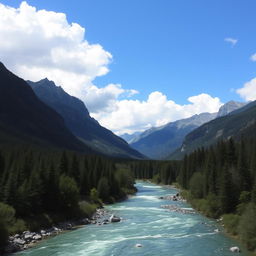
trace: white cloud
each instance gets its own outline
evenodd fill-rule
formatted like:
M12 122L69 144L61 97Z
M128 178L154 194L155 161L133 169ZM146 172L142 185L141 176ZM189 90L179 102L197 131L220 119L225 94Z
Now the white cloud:
M251 101L256 100L256 78L253 79L246 83L244 85L242 88L236 90L236 91L240 96L242 98L246 100L247 101Z
M37 80L47 77L63 87L67 91L73 95L80 96L83 89L87 86L91 86L94 79L99 76L107 74L109 70L108 65L112 59L111 54L103 49L99 44L91 44L85 39L85 29L76 23L69 24L65 14L36 9L25 2L22 2L19 8L16 9L0 4L0 58L12 71L26 79Z
M64 88L67 92L84 100L91 114L103 125L117 133L129 132L146 129L152 126L159 126L171 121L186 117L203 112L216 112L221 104L219 99L206 94L202 94L188 98L188 104L180 105L167 98L167 96L157 91L151 93L145 101L141 101L130 98L139 92L133 89L125 89L119 84L109 84L102 88L97 87L93 82L96 77L106 75L109 71L108 67L112 60L112 55L108 52L99 44L90 44L85 38L85 29L78 24L68 22L65 14L42 10L37 10L25 2L22 2L19 8L15 9L4 5L0 3L0 60L12 71L25 79L36 81L46 77ZM228 41L234 44L238 41Z
M224 41L232 44L232 46L235 46L237 44L238 40L238 39L231 38L229 37L230 38L225 38Z
M214 98L207 94L202 94L188 98L189 103L184 105L180 105L171 100L168 100L166 96L160 92L156 91L151 93L146 101L132 100L120 100L115 101L115 109L109 112L105 112L93 113L93 116L104 126L119 134L126 133L131 133L135 131L148 129L153 126L160 126L172 121L187 117L204 112L217 112L219 108L222 104L219 98Z
M250 59L255 62L256 60L256 54L253 54Z

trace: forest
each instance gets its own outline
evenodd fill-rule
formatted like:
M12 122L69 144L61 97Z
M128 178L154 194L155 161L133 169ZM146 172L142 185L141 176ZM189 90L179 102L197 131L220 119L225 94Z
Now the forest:
M220 141L214 146L207 148L200 148L188 155L181 161L128 160L107 158L100 156L90 156L70 151L38 150L34 148L6 148L1 150L0 155L0 227L1 231L0 238L2 246L8 235L28 229L35 230L43 226L51 225L59 221L82 217L89 217L102 202L111 203L126 198L126 194L136 192L134 185L135 179L147 179L159 184L174 184L182 189L182 194L192 205L196 209L211 218L221 218L227 231L231 234L239 237L250 250L254 250L256 246L256 225L255 221L256 211L256 139L241 139L238 143L232 139Z
M0 151L0 247L3 247L9 235L21 232L25 230L37 230L43 227L50 226L61 221L76 219L85 217L89 217L94 213L95 209L105 203L112 203L118 200L123 199L130 193L135 193L134 183L134 179L130 172L123 166L114 162L113 160L99 156L90 156L68 151L37 149L34 147L18 147L5 148Z

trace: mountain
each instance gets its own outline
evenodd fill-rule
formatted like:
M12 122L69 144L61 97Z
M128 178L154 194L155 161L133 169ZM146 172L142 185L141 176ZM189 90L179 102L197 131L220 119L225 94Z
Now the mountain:
M131 134L125 133L119 136L121 137L121 138L125 140L128 144L130 144L136 141L139 137L139 135L143 132L136 132Z
M85 145L80 141L68 130L62 117L51 108L38 99L38 98L28 84L22 79L11 73L0 61L0 144L3 145L27 144L31 144L49 147L57 147L84 152L89 153L94 153L91 149Z
M249 137L256 136L255 132L256 128L256 101L254 101L228 114L228 115L217 118L201 126L190 133L186 137L181 147L168 158L171 159L180 159L186 154L188 154L200 147L207 147L215 144L220 140L224 140L228 139L232 137L236 140L242 137Z
M230 101L228 102L222 106L220 108L218 112L217 117L221 117L226 115L246 105L247 103L242 102Z
M37 96L46 104L52 108L63 117L66 125L72 133L90 147L97 151L110 156L116 157L139 158L144 158L143 155L130 147L127 142L99 124L96 120L91 117L84 103L79 99L68 94L60 86L56 86L54 82L47 79L44 79L36 82L27 81Z
M135 149L139 151L145 155L153 159L162 159L178 148L182 145L183 140L187 134L196 128L209 121L216 117L216 113L211 114L209 113L203 113L201 114L192 116L192 117L172 122L160 127L154 127L146 131L139 135L139 137L130 145Z

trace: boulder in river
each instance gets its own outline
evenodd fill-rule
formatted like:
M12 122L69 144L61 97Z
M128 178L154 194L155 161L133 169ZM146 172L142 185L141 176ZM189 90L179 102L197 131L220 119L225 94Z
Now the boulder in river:
M232 247L231 246L230 251L233 252L239 253L240 252L240 248L236 246Z
M111 217L109 219L110 222L120 222L121 220L121 218L114 215L111 215Z
M142 244L137 244L134 246L138 248L142 247Z

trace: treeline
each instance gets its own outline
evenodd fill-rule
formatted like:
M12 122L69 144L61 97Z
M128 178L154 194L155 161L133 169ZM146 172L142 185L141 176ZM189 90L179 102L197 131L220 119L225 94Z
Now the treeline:
M4 241L7 233L12 233L22 231L26 229L32 230L39 228L41 224L51 225L55 222L80 217L89 217L93 212L96 206L104 202L112 202L124 198L128 192L134 191L134 179L130 172L122 166L116 164L113 160L98 156L87 156L73 152L45 151L35 150L35 148L17 148L15 149L0 150L0 240Z
M181 161L167 161L145 160L138 160L136 161L132 161L128 163L129 167L133 174L136 179L148 179L152 180L157 183L167 184L171 184L175 182L179 173L181 164Z
M232 138L227 141L220 141L216 146L206 149L202 148L197 150L184 158L179 175L177 179L178 183L185 189L189 191L187 196L194 207L207 215L207 216L216 218L222 216L224 220L224 224L229 232L234 235L238 235L247 246L247 248L252 250L256 249L256 222L255 218L256 214L256 139L242 139L236 143Z

